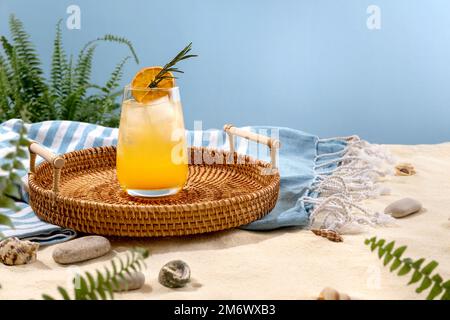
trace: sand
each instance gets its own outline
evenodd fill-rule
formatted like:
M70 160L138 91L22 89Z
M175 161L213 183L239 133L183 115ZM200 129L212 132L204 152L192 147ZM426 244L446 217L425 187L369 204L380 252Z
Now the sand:
M365 238L376 235L409 247L404 255L414 258L422 257L439 261L438 271L445 280L450 278L450 143L434 145L387 145L400 162L410 162L416 167L417 175L407 177L392 177L386 183L392 190L392 194L364 202L369 208L381 211L391 202L404 197L413 197L422 202L424 207L423 211L399 220L394 227L370 229L366 234L344 236L344 243L334 243L319 237L307 230L283 229L270 232L252 232L241 230L234 230L193 237L136 241L112 241L114 251L104 257L71 266L60 266L51 257L54 247L42 247L38 253L38 261L30 265L7 267L0 264L0 299L39 299L42 293L56 295L56 286L69 286L73 273L78 270L92 270L107 263L114 255L120 255L131 246L139 245L148 247L152 255L147 259L146 282L142 289L116 295L116 299L315 299L324 286L330 286L348 294L355 299L424 299L426 294L416 294L413 286L407 286L410 277L399 277L389 272L363 242ZM162 287L157 280L160 266L173 259L183 259L190 265L192 270L192 281L187 287L175 290Z

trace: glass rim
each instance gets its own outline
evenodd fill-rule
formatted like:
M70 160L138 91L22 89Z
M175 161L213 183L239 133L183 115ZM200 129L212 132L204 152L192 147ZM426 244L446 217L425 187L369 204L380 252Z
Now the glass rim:
M149 92L153 91L153 92L157 91L162 92L168 92L172 91L179 90L179 87L177 86L169 88L145 88L139 87L135 88L130 85L132 84L127 84L126 86L125 84L124 90L129 91L134 91Z

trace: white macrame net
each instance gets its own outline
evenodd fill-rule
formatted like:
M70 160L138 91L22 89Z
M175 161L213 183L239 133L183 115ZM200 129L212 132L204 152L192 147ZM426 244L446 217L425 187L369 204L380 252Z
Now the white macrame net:
M395 224L393 218L383 213L373 212L362 206L360 202L366 199L373 198L390 193L390 190L381 184L382 180L393 174L395 159L381 145L370 144L356 136L322 139L321 142L339 139L347 142L346 148L338 152L319 155L315 159L321 163L315 166L317 176L310 190L319 194L318 198L307 196L302 198L303 203L314 205L310 217L310 228L322 228L334 230L342 234L357 233L364 232L368 226L374 226ZM333 170L324 169L332 164L338 165ZM327 161L326 157L341 156L337 159Z

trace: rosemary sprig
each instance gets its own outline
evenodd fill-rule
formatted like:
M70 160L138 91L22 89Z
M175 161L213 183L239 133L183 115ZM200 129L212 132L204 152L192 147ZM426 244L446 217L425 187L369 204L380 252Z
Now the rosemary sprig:
M151 88L156 88L160 82L166 79L175 79L177 78L167 73L185 73L176 67L174 67L177 63L188 58L197 57L197 55L192 54L188 54L192 48L192 41L171 60L171 61L164 65L162 69L155 77L148 87Z

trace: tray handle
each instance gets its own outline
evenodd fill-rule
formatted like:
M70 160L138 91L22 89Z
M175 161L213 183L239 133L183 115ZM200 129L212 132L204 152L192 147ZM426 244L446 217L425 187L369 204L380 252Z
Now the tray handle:
M32 141L29 146L30 158L30 171L33 175L35 172L35 168L36 156L39 155L52 165L53 169L53 185L52 189L55 194L59 192L59 186L60 176L61 170L65 163L65 161L63 157L59 155L56 155L36 142Z
M266 136L247 131L241 129L229 124L224 125L224 130L227 134L229 138L230 148L230 153L232 154L235 152L234 135L240 136L240 137L248 139L255 142L264 144L268 146L270 150L271 160L271 169L277 169L277 152L280 147L280 140L270 138Z

